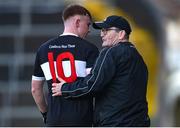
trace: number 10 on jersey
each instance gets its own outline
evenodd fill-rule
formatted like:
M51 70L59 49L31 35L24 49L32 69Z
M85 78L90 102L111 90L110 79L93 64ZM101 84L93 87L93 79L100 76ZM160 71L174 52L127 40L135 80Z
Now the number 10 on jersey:
M75 60L73 54L69 52L65 52L58 55L56 59L56 67L55 66L54 61L54 59L53 52L49 52L48 54L48 58L50 70L50 74L51 72L53 82L57 82L57 78L56 74L55 69L56 68L57 69L57 73L58 77L59 77L66 81L67 83L74 82L77 78L76 70L75 65ZM71 73L72 74L68 77L66 77L63 69L63 60L65 59L70 61Z

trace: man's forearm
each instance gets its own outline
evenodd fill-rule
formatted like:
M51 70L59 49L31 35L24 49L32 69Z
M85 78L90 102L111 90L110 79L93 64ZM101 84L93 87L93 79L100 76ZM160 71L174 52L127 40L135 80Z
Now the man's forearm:
M32 93L33 97L35 101L35 102L37 105L39 109L42 113L47 112L47 106L43 92L39 91L41 90L37 90L33 92Z
M32 80L31 91L33 97L35 101L35 102L37 105L39 109L42 113L47 112L47 106L44 95L43 90L43 86L44 82L42 81Z

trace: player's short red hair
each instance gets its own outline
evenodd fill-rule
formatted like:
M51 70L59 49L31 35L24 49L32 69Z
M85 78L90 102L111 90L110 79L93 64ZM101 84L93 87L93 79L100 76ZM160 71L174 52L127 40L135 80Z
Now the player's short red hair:
M62 17L63 21L65 21L70 17L76 15L86 15L84 16L88 15L90 18L91 20L92 18L90 12L85 8L84 7L80 5L74 4L75 5L70 5L65 8L63 12Z

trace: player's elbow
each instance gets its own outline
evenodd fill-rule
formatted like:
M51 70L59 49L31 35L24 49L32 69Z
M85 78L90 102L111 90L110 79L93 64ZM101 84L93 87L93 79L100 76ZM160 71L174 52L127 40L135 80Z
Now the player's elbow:
M31 90L31 92L33 95L36 91L36 87L35 89L32 85Z
M33 86L32 85L31 90L32 95L35 95L38 91L39 90L35 87Z
M31 88L31 93L34 94L38 93L38 92L43 90L43 88L42 84L43 86L42 82L36 81L32 81Z

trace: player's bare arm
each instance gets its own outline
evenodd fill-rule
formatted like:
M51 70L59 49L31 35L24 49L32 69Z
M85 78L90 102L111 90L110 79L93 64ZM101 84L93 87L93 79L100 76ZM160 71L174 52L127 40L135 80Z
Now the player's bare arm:
M31 89L32 95L38 107L40 112L45 113L43 112L47 112L47 106L44 95L43 91L43 87L44 81L42 81L32 80Z

